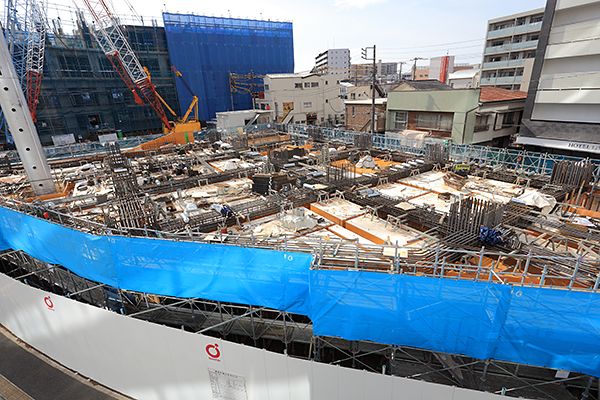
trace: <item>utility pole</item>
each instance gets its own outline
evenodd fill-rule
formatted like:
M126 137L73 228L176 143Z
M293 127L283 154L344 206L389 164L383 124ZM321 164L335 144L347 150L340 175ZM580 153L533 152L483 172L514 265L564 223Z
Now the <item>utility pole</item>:
M403 64L407 64L407 62L403 62L402 61L398 62L398 63L400 67L399 70L399 80L402 81L403 81L402 74L402 68Z
M413 75L412 79L413 81L416 80L416 68L417 60L424 60L424 58L416 57L410 61L414 61L413 70Z
M372 83L372 97L371 118L371 133L375 133L375 89L377 72L376 61L376 45L372 46L373 52L373 59L372 57L373 62ZM372 47L367 47L362 49L362 58L366 60L371 60L367 56L367 50Z

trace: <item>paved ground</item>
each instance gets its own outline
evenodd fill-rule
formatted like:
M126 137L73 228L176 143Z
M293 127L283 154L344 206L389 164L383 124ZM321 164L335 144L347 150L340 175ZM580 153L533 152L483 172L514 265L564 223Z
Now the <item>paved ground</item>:
M58 399L65 400L107 400L118 399L122 400L130 398L111 391L93 382L89 382L85 379L75 374L34 350L17 341L13 335L0 325L0 400L54 400Z

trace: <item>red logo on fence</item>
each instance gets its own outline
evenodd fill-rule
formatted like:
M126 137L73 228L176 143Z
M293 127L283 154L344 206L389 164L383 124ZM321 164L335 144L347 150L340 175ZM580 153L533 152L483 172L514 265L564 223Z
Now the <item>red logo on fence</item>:
M50 297L48 296L44 298L44 301L49 310L53 310L53 303Z
M218 348L218 344L211 344L206 346L206 352L211 360L220 361L219 358L221 354L219 349Z

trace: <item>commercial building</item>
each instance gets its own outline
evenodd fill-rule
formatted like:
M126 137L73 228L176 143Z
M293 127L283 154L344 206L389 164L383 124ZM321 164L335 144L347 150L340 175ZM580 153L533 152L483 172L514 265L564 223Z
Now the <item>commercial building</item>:
M322 75L314 73L294 74L267 74L264 79L264 86L265 94L263 99L257 101L258 107L275 111L275 118L277 122L292 123L298 123L314 125L333 126L343 123L344 113L342 96L346 93L346 87L340 85L340 75Z
M434 79L438 80L443 83L447 83L448 75L454 72L454 56L443 56L439 57L434 57L430 59L428 74L428 79Z
M527 60L534 58L538 44L544 9L540 8L533 10L493 19L488 21L482 65L481 80L481 87L491 86L512 90L528 90L521 85Z
M351 57L349 49L329 49L315 57L315 66L314 71L324 74L339 75L343 78L347 78L349 75Z
M163 17L169 53L171 61L184 76L192 90L199 100L199 119L209 120L216 117L216 112L249 109L253 108L253 94L246 92L231 92L230 73L241 74L263 75L269 73L292 73L294 68L292 23L271 21L212 17L193 15L164 13ZM182 108L191 103L192 97L185 87L183 82L177 81L179 101ZM256 77L254 96L259 92L260 79Z
M580 152L595 155L600 154L600 45L600 33L598 29L600 22L600 2L579 0L565 1L548 0L546 8L526 103L523 120L523 127L517 140L518 143L547 151L551 149L562 152Z
M425 132L434 137L451 139L455 144L475 144L490 145L499 147L508 145L511 136L517 132L527 93L510 91L498 88L451 89L445 85L439 88L442 84L436 81L422 82L414 81L404 83L388 94L386 131L393 132L414 131Z
M378 81L397 80L398 78L398 63L394 62L383 62L380 60L376 63L377 75ZM359 63L351 65L349 78L354 81L366 80L367 79L372 79L373 69L373 63Z

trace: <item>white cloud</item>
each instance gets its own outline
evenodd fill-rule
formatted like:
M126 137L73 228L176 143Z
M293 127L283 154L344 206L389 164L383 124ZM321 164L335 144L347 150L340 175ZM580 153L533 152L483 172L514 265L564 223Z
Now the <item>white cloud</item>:
M334 6L341 8L349 8L362 9L372 5L386 2L389 0L335 0Z

